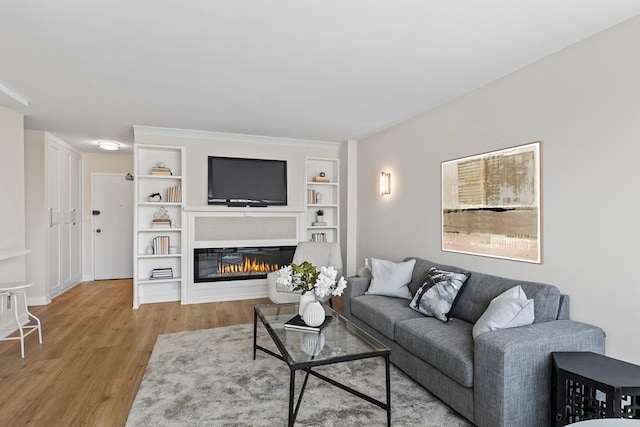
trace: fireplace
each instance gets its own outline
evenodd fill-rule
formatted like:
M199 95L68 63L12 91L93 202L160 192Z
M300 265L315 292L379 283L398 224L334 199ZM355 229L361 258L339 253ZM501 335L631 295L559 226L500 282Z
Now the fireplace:
M245 247L223 248L194 248L194 283L239 280L262 279L266 278L267 273L277 270L283 266L291 263L296 246L272 246L268 247Z

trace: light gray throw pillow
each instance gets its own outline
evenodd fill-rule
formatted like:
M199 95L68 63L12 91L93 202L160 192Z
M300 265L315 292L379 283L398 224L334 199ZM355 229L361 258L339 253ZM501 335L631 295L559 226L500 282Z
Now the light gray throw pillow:
M407 299L411 299L411 294L407 285L411 282L413 270L416 260L414 259L404 262L396 263L391 261L371 258L371 270L372 278L366 294L381 295Z
M524 291L521 286L514 286L493 299L486 310L474 325L472 332L474 340L481 333L495 330L527 325L533 324L534 318L534 303L533 299L528 299Z

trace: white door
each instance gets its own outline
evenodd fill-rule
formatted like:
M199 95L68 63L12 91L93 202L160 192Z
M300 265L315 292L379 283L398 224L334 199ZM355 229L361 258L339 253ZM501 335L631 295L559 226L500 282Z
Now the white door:
M53 298L62 292L62 286L60 270L61 259L61 228L62 218L60 197L61 167L61 152L60 147L56 144L50 144L48 147L48 167L49 205L48 252L48 279L49 297Z
M92 209L94 253L94 280L124 278L131 278L133 274L133 196L134 190L133 181L125 180L125 174L95 174L93 176L92 194L93 198Z

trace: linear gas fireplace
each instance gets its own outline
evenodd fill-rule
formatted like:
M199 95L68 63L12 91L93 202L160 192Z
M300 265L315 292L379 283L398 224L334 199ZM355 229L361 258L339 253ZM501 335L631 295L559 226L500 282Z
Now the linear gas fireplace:
M224 248L194 248L194 283L238 280L261 279L266 278L267 273L277 270L283 266L291 263L296 246L273 246L269 247L246 247Z

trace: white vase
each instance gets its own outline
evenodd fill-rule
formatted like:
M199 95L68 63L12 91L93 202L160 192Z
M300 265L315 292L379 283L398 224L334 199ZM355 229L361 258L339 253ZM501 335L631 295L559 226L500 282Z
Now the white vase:
M312 291L308 291L300 296L299 309L298 315L299 314L302 318L306 307L309 302L316 301L316 297L314 292Z
M324 322L325 318L325 311L321 303L317 301L309 302L304 310L303 317L304 322L309 326L314 327L320 326Z

